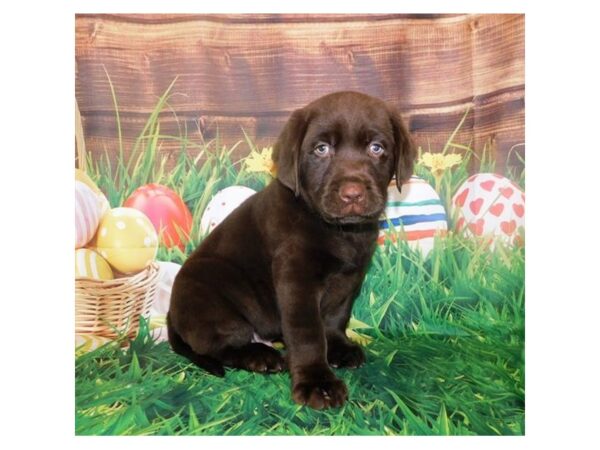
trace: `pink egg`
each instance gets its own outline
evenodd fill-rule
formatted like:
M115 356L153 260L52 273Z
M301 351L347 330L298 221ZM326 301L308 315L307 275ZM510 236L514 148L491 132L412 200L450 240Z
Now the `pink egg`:
M523 233L525 224L525 196L518 185L502 175L487 173L481 173L469 177L458 189L452 200L456 222L456 231L472 236L488 236L501 239L511 244L519 241Z
M102 205L98 196L92 189L85 184L79 181L75 181L75 226L76 236L75 249L80 248L85 246L92 238L96 231L102 215Z

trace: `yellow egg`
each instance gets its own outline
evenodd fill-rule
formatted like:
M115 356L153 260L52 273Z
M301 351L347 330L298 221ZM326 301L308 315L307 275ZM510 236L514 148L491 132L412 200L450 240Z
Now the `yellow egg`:
M102 280L110 280L114 278L114 276L111 268L107 261L103 259L100 255L92 250L85 248L75 250L75 277L84 277Z
M152 224L146 215L137 209L121 207L110 210L102 218L93 242L96 249L109 263L113 267L119 271L127 274L140 271L146 267L155 259L158 247L158 236Z
M110 205L105 195L104 194L87 174L81 170L75 167L75 180L83 183L92 189L93 192L98 196L101 206L101 212L103 216L110 209Z
M75 338L76 346L75 355L80 356L112 341L110 338L88 334L76 334Z

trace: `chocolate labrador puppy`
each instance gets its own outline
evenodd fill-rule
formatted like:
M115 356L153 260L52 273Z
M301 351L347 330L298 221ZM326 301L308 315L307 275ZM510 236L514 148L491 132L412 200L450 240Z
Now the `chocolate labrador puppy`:
M412 173L415 154L409 135L398 113L381 100L357 92L338 92L320 98L292 114L274 146L273 158L277 168L277 179L242 204L211 232L186 261L175 279L167 321L172 349L212 374L224 376L224 366L259 372L274 372L289 369L292 381L292 396L295 401L318 409L341 406L347 398L347 388L330 367L358 367L366 360L361 348L348 340L345 333L354 300L359 293L378 236L378 219L384 210L388 185L395 174L398 190ZM285 357L266 342L283 339L286 349Z

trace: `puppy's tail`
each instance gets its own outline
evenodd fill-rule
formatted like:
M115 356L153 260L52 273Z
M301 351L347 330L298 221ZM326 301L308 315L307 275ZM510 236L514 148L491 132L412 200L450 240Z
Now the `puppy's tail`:
M223 377L225 373L223 364L218 360L207 355L202 355L195 352L193 350L181 337L173 328L169 315L167 313L167 325L169 342L174 352L187 358L199 367L216 376Z

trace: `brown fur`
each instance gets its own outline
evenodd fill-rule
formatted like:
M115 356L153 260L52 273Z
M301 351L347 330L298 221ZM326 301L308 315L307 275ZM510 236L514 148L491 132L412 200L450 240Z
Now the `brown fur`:
M354 299L358 294L376 243L379 217L385 207L387 187L394 173L399 187L411 176L415 153L409 136L397 112L380 100L356 92L340 92L325 96L294 112L285 126L274 148L273 157L278 169L277 179L246 201L215 228L184 264L175 280L167 319L170 342L174 350L213 374L223 376L225 366L261 372L274 372L289 369L292 381L292 396L296 402L318 408L341 406L347 398L347 388L329 367L359 367L365 359L363 351L347 339L345 332ZM287 350L285 358L275 349L252 339L255 334L266 340L283 340Z

